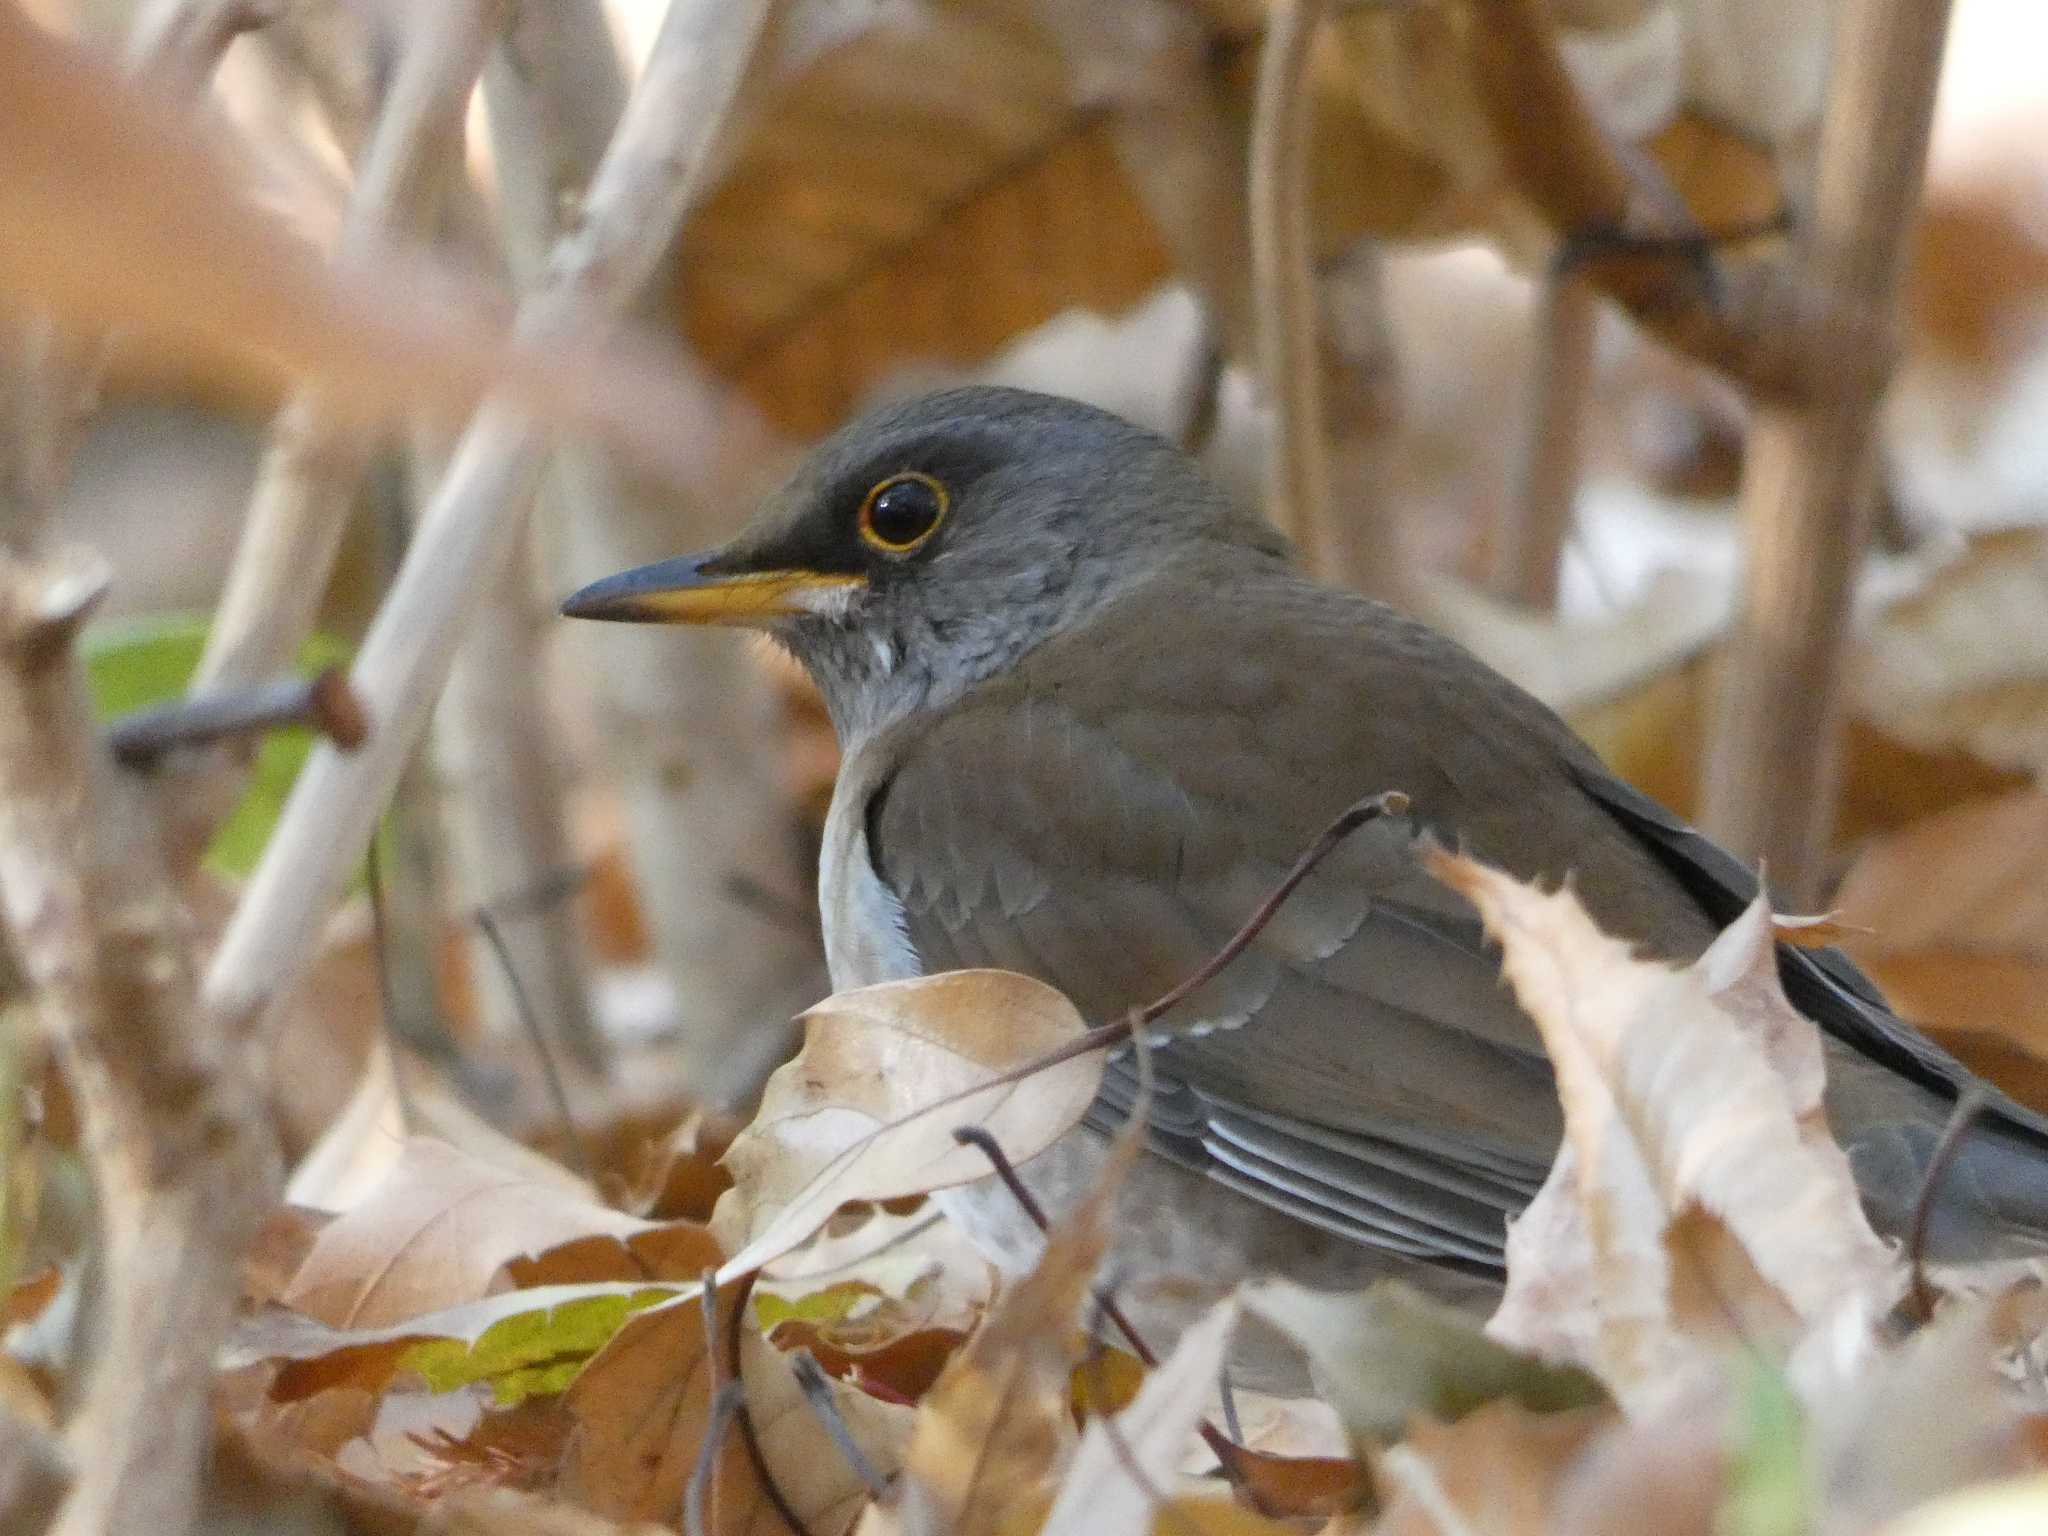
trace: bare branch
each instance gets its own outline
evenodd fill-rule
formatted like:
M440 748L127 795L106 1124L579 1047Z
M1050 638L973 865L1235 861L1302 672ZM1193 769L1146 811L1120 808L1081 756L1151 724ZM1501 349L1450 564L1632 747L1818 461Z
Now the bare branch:
M1489 585L1496 595L1546 613L1556 606L1562 553L1571 527L1578 484L1584 419L1591 389L1596 301L1590 282L1577 271L1560 263L1546 276L1537 312L1537 335L1525 383L1525 411L1514 478L1493 529Z
M1810 282L1847 306L1855 322L1822 346L1807 336L1800 398L1763 407L1751 427L1741 496L1749 559L1742 609L1729 645L1728 676L1705 778L1702 825L1740 856L1765 861L1784 900L1796 910L1818 899L1839 782L1845 663L1852 590L1869 540L1874 504L1876 409L1894 362L1897 291L1924 172L1927 142L1950 8L1948 0L1845 0L1836 14L1828 99L1822 123L1813 227L1804 260Z
M800 906L806 884L780 773L779 702L768 676L730 636L700 631L624 632L581 625L564 638L587 686L603 752L599 763L630 831L624 845L657 959L676 990L678 1065L707 1102L748 1103L789 1042L785 1022L823 987L812 912L794 926L775 920L774 906ZM486 69L485 86L511 266L523 289L537 283L556 232L581 204L625 95L623 72L598 0L558 0L523 8ZM557 449L539 501L551 573L565 589L726 535L730 506L746 496L733 467L756 457L735 451L680 495L652 495L591 444L565 443ZM766 447L766 434L745 403L706 383L694 421L677 430ZM473 845L497 867L473 871L480 889L497 892L522 882L510 849L485 820L490 808L456 806L456 816L474 816L486 839ZM793 14L765 47L757 78L780 78L793 64ZM566 937L531 929L523 974L544 983L547 955L571 950ZM733 896L734 873L743 872L773 898L767 906ZM442 716L462 702L466 664L459 661ZM551 855L536 847L524 879L538 875Z
M1249 208L1254 323L1260 372L1275 416L1275 440L1268 458L1268 512L1296 544L1306 569L1324 575L1329 563L1330 474L1307 184L1307 160L1313 104L1308 68L1326 0L1275 0L1260 57L1251 139Z
M1684 256L1630 254L1620 245L1585 264L1588 278L1658 340L1733 377L1758 398L1783 398L1803 388L1815 345L1826 341L1838 363L1843 355L1847 316L1837 310L1854 296L1836 292L1781 263L1756 261L1734 269L1694 242L1700 235L1678 194L1660 179L1648 157L1621 155L1588 110L1561 59L1545 0L1478 0L1470 37L1477 98L1493 123L1495 140L1519 192L1562 239L1603 233L1687 242Z
M148 768L179 748L258 736L272 730L295 725L318 731L346 751L359 747L367 737L367 721L340 668L330 668L311 680L291 679L238 691L198 694L135 712L114 723L108 734L114 757L126 768Z
M444 680L472 606L512 552L543 458L545 439L515 406L499 400L487 405L468 429L359 655L351 678L372 713L373 740L353 758L316 748L216 954L205 988L208 1003L247 1029L310 956L315 929L338 899ZM553 340L594 310L617 316L634 300L668 248L684 212L701 190L707 158L770 13L770 0L676 0L591 190L582 223L556 247L546 286L522 304L518 332L531 343Z
M199 1011L185 914L162 868L152 827L98 742L72 640L103 577L0 556L0 896L20 959L72 1087L99 1196L105 1271L98 1357L83 1405L67 1429L78 1455L78 1481L57 1528L65 1536L177 1536L192 1522L211 1419L212 1359L234 1313L241 1253L269 1210L279 1175L276 1153L243 1053Z
M242 535L192 686L196 693L241 687L288 670L314 623L373 444L363 425L338 417L315 387L295 393L273 424ZM503 0L454 0L421 10L413 21L391 90L366 150L340 238L343 260L392 237L422 238L441 200L441 180L459 159L465 110L503 10ZM238 799L251 758L247 751L226 750L191 763L164 789L169 843L180 861L196 860Z

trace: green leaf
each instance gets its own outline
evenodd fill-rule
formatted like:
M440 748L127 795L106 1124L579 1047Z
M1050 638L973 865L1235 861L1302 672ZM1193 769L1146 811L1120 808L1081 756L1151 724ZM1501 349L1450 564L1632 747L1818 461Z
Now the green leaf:
M1353 1435L1387 1442L1400 1436L1417 1412L1450 1422L1488 1402L1508 1398L1535 1412L1547 1412L1608 1402L1608 1395L1596 1379L1578 1368L1550 1364L1491 1340L1471 1317L1398 1282L1384 1281L1358 1292L1323 1293L1280 1280L1266 1280L1245 1288L1245 1306L1295 1338L1317 1368L1327 1398Z
M1726 1493L1714 1527L1718 1536L1801 1536L1812 1528L1809 1482L1806 1463L1806 1425L1802 1408L1781 1371L1761 1360L1752 1359L1743 1377L1732 1427Z
M89 685L99 718L106 721L181 696L195 672L207 641L208 621L205 617L172 613L95 627L88 632L84 646ZM291 787L311 748L311 733L299 730L273 732L263 740L245 795L208 850L207 864L217 872L240 879L253 869L275 825ZM349 647L333 637L315 634L300 651L299 670L308 675L349 660Z
M784 1297L762 1289L755 1291L752 1302L759 1329L768 1335L785 1323L806 1324L821 1328L844 1321L860 1306L873 1301L879 1293L873 1285L862 1281L849 1281L793 1298Z
M455 1338L432 1338L414 1346L401 1357L398 1367L418 1372L435 1392L445 1392L478 1382L489 1382L500 1405L512 1406L529 1396L563 1390L593 1354L616 1334L630 1316L659 1302L673 1300L677 1293L672 1287L621 1294L592 1296L509 1316L485 1329L473 1342Z

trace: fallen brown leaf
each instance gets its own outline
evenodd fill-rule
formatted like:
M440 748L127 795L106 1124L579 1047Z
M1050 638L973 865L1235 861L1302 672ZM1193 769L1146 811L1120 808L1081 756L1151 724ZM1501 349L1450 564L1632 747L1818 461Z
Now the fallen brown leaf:
M219 1364L225 1372L267 1362L279 1365L269 1391L278 1401L298 1400L346 1386L380 1392L402 1366L474 1380L576 1366L594 1354L636 1312L668 1297L693 1295L697 1288L626 1281L514 1290L378 1328L338 1328L298 1312L274 1306L241 1321L222 1352Z
M1557 1528L1552 1519L1558 1488L1592 1438L1616 1419L1611 1408L1587 1408L1536 1414L1513 1402L1495 1400L1451 1425L1427 1418L1414 1422L1402 1443L1377 1458L1373 1472L1383 1509L1372 1536L1447 1536L1462 1530L1491 1536L1533 1536Z
M336 1327L375 1328L476 1299L509 1280L521 1286L617 1280L688 1280L717 1263L721 1253L706 1231L687 1223L654 1224L612 1210L558 1185L502 1169L437 1140L417 1136L405 1143L400 1157L371 1196L323 1228L281 1299L285 1305Z
M812 1536L839 1536L851 1527L869 1501L870 1491L839 1449L804 1396L788 1356L748 1329L740 1338L741 1378L745 1385L748 1416L762 1453L763 1469L785 1503ZM878 1476L891 1479L901 1466L916 1414L906 1405L884 1401L852 1385L834 1380L829 1386L835 1412ZM764 1512L746 1530L768 1524L766 1490L757 1491Z
M560 1485L564 1495L609 1519L678 1522L685 1489L709 1425L712 1390L720 1368L708 1355L701 1295L691 1295L639 1314L622 1327L568 1388L563 1403L574 1425ZM737 1469L742 1451L730 1438L720 1452L719 1472ZM717 1297L720 1319L729 1319L736 1292L727 1289Z
M1101 1054L1089 1052L1018 1082L984 1085L1085 1033L1087 1026L1070 1002L1046 984L1003 970L968 970L879 985L833 996L804 1014L805 1044L799 1055L772 1075L753 1123L733 1141L724 1160L736 1186L721 1199L711 1225L734 1255L721 1273L729 1278L757 1269L805 1241L849 1200L884 1201L986 1176L988 1163L978 1150L955 1143L953 1128L977 1123L997 1138L1014 1162L1031 1157L1077 1123L1093 1098L1103 1070Z

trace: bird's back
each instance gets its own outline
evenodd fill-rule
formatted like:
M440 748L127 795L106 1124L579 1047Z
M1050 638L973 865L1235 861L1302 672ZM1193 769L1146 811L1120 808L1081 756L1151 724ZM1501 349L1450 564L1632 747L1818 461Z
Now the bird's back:
M826 905L842 905L841 927L886 924L899 967L1005 966L1050 980L1099 1021L1165 992L1220 945L1338 810L1381 789L1409 795L1410 816L1368 829L1305 884L1251 951L1168 1021L1190 1035L1159 1054L1165 1084L1154 1116L1156 1143L1188 1168L1329 1233L1399 1253L1482 1267L1498 1263L1505 1221L1541 1179L1560 1134L1560 1115L1539 1038L1504 987L1473 912L1414 862L1414 838L1426 834L1528 880L1567 880L1601 925L1669 961L1690 961L1755 890L1747 871L1612 776L1556 715L1444 637L1379 605L1304 581L1277 562L1222 542L1200 546L964 697L852 745L836 820L847 855L827 867ZM1803 1006L1832 1028L1830 1109L1883 1225L1900 1226L1946 1111L1944 1079L1962 1071L1891 1016L1845 961L1792 958ZM2034 1178L2045 1128L2011 1105L2005 1140L1987 1136L1948 1246L1977 1249L1986 1233L2048 1228L2048 1181ZM1098 1120L1112 1122L1130 1087L1113 1073Z

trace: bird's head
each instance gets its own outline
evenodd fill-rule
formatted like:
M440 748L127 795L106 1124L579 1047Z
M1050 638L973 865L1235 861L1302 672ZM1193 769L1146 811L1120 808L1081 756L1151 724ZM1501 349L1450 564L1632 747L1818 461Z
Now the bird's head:
M871 730L1004 671L1032 649L1196 551L1225 544L1264 558L1284 558L1284 545L1269 528L1234 508L1187 457L1156 435L1079 402L1012 389L979 387L950 390L882 408L852 422L821 443L738 537L718 549L667 560L595 582L562 605L571 617L644 622L743 625L765 630L788 647L815 677L842 738Z

